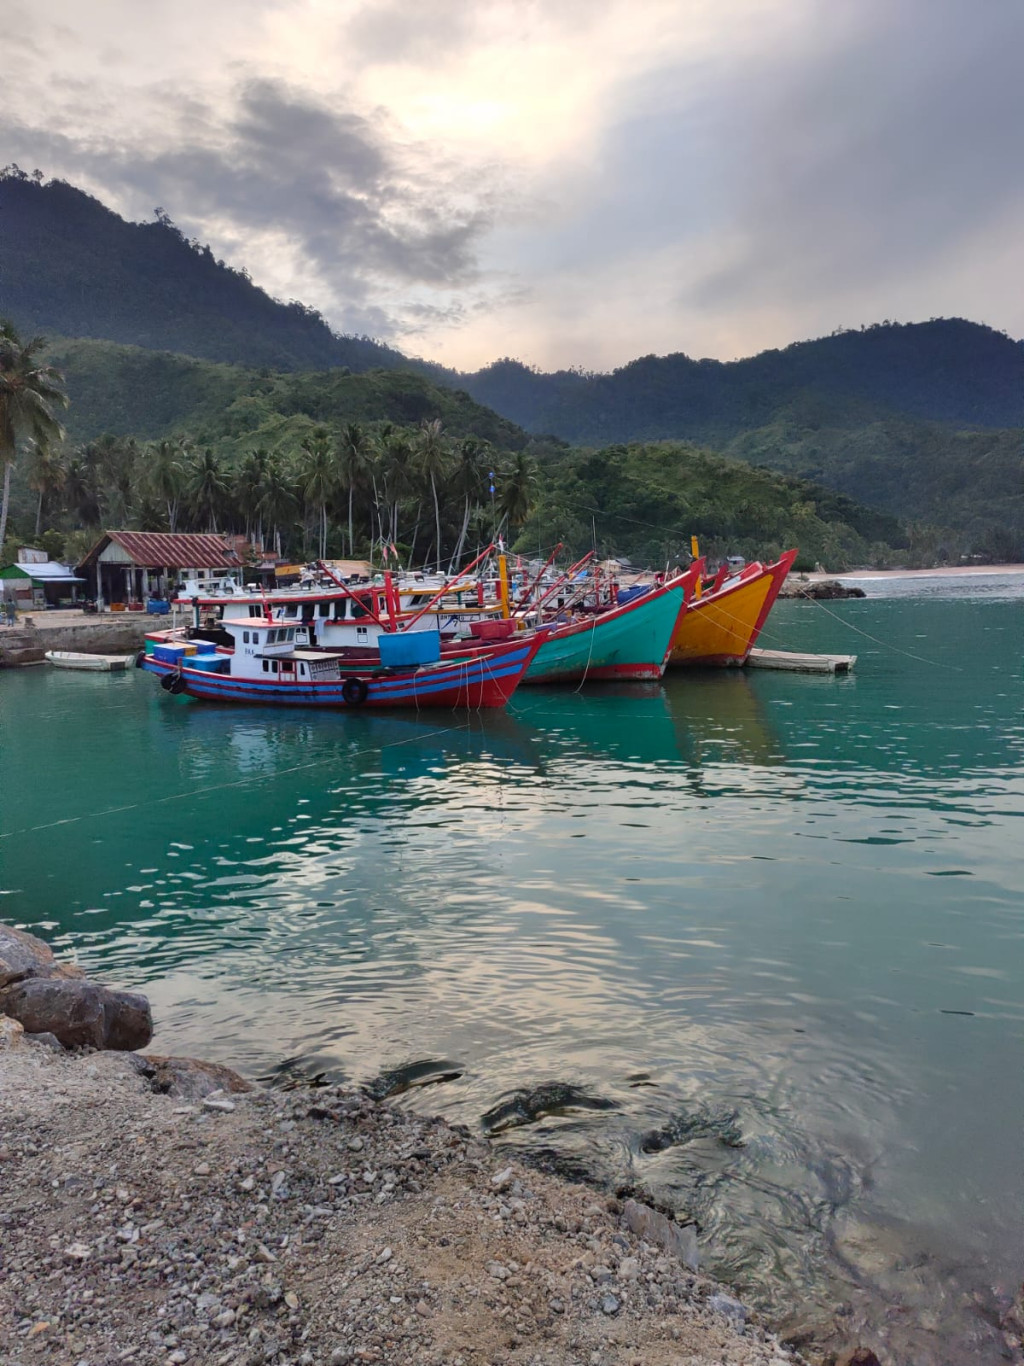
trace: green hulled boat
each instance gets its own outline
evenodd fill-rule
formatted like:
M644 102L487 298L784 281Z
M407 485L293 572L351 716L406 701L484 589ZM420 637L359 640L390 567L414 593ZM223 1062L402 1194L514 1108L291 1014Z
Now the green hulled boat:
M551 629L522 680L527 684L622 680L656 680L662 677L677 625L691 594L700 567L694 566L686 573L632 600L598 614Z

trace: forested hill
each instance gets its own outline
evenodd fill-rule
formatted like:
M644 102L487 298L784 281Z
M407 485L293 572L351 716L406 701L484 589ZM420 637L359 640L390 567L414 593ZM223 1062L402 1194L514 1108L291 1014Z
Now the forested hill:
M985 326L958 319L938 319L926 323L902 325L886 323L772 350L739 361L694 360L683 354L642 357L609 374L587 374L579 371L539 372L507 358L461 379L462 385L480 401L534 432L549 432L576 444L596 445L618 440L683 438L725 443L742 433L768 424L789 408L817 404L819 421L827 417L849 427L896 414L969 427L1007 428L1024 424L1024 345Z
M461 381L474 398L535 433L546 432L591 448L631 441L682 440L706 445L754 464L825 485L874 508L936 526L953 527L964 545L989 559L1024 559L1024 346L986 327L955 319L911 325L884 324L792 346L730 363L675 356L642 358L608 375L540 374L514 361L501 361Z
M129 223L84 192L62 181L43 183L20 172L0 174L0 317L8 317L24 331L103 339L240 365L286 370L397 368L411 364L398 352L365 338L336 336L317 312L295 302L286 304L272 299L242 272L217 261L208 247L187 239L165 215L148 224Z

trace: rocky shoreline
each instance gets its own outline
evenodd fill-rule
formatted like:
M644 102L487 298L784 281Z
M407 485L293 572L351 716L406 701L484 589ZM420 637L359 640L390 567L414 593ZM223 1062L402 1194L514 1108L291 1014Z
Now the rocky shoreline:
M151 1032L145 997L109 991L58 964L40 940L0 926L0 1090L0 1359L8 1366L50 1361L77 1366L342 1366L365 1362L458 1366L511 1363L533 1366L706 1366L779 1366L798 1361L739 1300L697 1270L693 1233L638 1200L620 1200L502 1160L464 1128L414 1115L338 1086L263 1091L226 1068L186 1059L156 1057L90 1041ZM876 1355L863 1346L828 1360L872 1366ZM96 1002L104 1009L85 1011L90 1039L81 1041L82 1022L69 1000ZM59 1007L48 1020L40 1010L44 995Z
M864 598L866 594L864 589L855 585L846 585L834 579L811 579L802 574L796 575L790 574L784 582L778 596L783 599L838 600L850 598Z

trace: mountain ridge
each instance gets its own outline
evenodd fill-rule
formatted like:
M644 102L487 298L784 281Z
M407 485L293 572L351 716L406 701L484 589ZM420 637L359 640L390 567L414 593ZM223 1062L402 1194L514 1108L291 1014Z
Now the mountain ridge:
M70 430L152 433L185 421L196 407L212 411L239 399L239 367L259 376L316 374L329 402L360 411L383 395L401 411L439 417L449 401L401 382L369 384L363 396L329 376L409 373L491 411L494 419L472 418L478 427L493 421L508 445L508 423L531 435L594 449L632 443L685 442L819 484L887 513L953 528L971 544L1001 558L1024 557L1024 344L981 324L955 318L905 324L887 322L804 341L735 361L647 355L605 374L572 369L546 373L507 357L466 375L413 357L371 339L338 336L315 310L274 300L241 272L216 261L210 249L187 239L161 211L151 224L130 224L75 186L9 171L0 174L0 311L24 329L56 334L54 355L70 363L78 396ZM144 408L138 391L150 374L154 401ZM114 342L129 348L121 355L99 353Z

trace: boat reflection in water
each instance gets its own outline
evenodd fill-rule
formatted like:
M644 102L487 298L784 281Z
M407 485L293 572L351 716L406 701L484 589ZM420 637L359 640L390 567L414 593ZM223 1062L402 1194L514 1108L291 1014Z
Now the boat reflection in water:
M782 745L750 680L739 669L666 677L665 683L612 684L571 692L535 689L512 700L510 716L525 725L531 725L557 745L555 752L580 747L588 754L630 763L661 766L684 764L689 770L710 763L776 766L786 761Z

